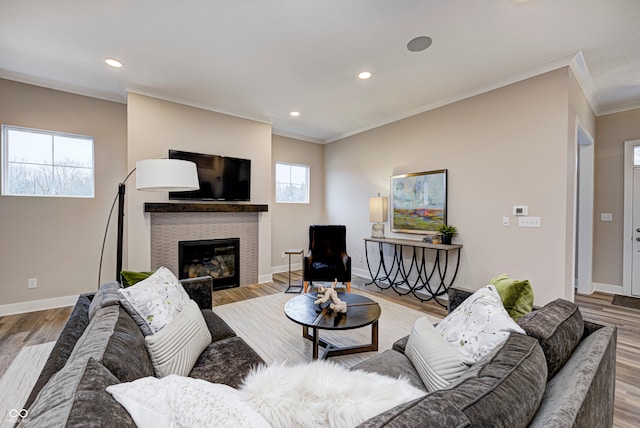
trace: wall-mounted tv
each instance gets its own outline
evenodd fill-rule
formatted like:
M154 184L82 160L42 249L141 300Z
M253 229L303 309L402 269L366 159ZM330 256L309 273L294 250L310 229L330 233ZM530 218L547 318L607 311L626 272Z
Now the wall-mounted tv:
M174 150L169 150L169 158L192 161L196 164L199 179L200 189L196 191L180 192L169 192L169 200L205 200L228 201L250 201L251 160L207 154L196 153Z
M392 232L427 234L433 234L442 226L447 224L447 169L391 176L391 207L392 221L391 228Z

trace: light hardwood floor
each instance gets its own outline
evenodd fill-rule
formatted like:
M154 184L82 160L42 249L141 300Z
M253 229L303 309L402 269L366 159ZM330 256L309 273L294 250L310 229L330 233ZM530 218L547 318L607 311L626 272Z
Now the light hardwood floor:
M595 293L589 296L577 295L576 302L580 306L583 317L600 323L617 326L618 330L616 376L616 396L614 426L628 428L640 426L640 332L640 311L611 305L612 295L601 293ZM0 378L22 347L49 342L55 340L71 312L71 308L62 308L24 314L0 317ZM285 291L288 278L287 273L274 275L274 282L216 291L212 302L215 306ZM355 277L351 287L369 292L374 295L380 293L390 300L433 316L442 317L446 316L446 310L433 302L420 303L417 299L409 296L399 296L391 291L381 291L372 286L366 287L364 279ZM299 283L301 279L299 272L293 272L292 283Z

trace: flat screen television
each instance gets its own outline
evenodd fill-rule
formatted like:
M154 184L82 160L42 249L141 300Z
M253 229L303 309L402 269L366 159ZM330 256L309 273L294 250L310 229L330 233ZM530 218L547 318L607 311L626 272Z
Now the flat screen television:
M178 192L169 192L169 200L204 200L227 201L250 201L251 160L207 154L196 153L174 150L169 150L169 158L187 160L196 163L199 180L200 189L196 191Z

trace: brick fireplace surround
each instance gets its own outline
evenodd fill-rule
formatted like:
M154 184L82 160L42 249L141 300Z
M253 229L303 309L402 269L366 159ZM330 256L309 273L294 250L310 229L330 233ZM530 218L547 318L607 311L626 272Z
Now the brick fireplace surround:
M150 213L151 251L151 268L155 269L161 266L165 266L176 274L178 273L179 241L236 238L240 238L240 286L258 283L259 211L267 211L266 206L258 205L223 205L201 204L157 204L147 203L144 210Z

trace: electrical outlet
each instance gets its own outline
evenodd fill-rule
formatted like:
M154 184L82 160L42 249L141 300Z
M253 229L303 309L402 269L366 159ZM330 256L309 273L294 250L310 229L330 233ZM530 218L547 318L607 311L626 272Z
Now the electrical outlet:
M358 261L361 262L363 261L362 254L358 254Z
M28 281L28 287L29 289L33 289L37 288L37 278L29 278Z
M286 255L284 251L281 253L281 258L283 258L284 259Z
M508 217L503 217L502 220L502 226L507 227L510 225L510 218Z

